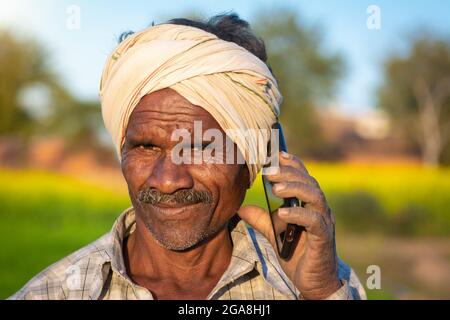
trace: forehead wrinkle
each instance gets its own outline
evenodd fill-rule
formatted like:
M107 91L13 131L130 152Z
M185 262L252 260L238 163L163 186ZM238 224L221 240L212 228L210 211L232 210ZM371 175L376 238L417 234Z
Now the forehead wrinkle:
M197 114L209 114L205 109L200 106L194 105L187 101L174 101L170 99L160 99L162 100L148 102L144 100L134 109L138 112L155 112L174 113Z
M195 112L197 108L203 109L191 103L186 99L177 93L172 93L168 95L161 95L159 94L155 95L153 93L144 97L139 103L136 108L137 111L152 110L162 112L166 111L170 109L175 109L179 111L183 110Z
M164 89L160 91L152 93L142 98L141 100L135 109L136 113L149 111L171 113L196 114L209 114L205 109L199 106L195 105L172 89ZM167 94L162 94L163 91Z
M212 116L203 114L196 114L181 112L174 112L147 110L143 110L136 113L135 116L139 114L141 116L137 119L142 118L152 120L156 120L158 121L160 120L175 121L173 120L186 121L178 118L192 118L192 122L198 119L207 120L211 120ZM137 117L132 117L135 118Z
M186 129L192 133L195 121L201 121L203 130L212 129L217 129L222 130L219 124L209 112L200 106L194 105L175 91L166 89L153 93L144 97L132 112L128 126L138 126L137 130L147 132L149 127L157 125L164 126L166 131L177 129Z
M143 121L140 123L134 123L132 127L133 128L133 132L140 133L145 133L157 128L158 129L166 131L171 131L179 129L185 129L192 133L193 129L193 123L188 121L179 121L175 123L172 121L166 121L164 120L162 121L159 120L154 122L152 121ZM185 127L181 127L180 124L185 124Z
M181 129L187 130L192 136L194 133L194 123L190 121L185 121L183 120L174 122L174 121L155 119L151 119L150 121L146 121L142 120L134 122L133 124L129 126L130 130L127 130L127 136L143 136L152 135L156 134L161 136L165 135L167 136L171 136L173 131ZM211 128L208 126L202 126L203 131ZM217 129L214 125L210 127L214 129ZM218 129L222 131L223 131L219 125Z
M217 122L211 115L207 114L197 115L182 113L183 114L173 113L164 113L148 110L146 111L141 111L139 116L135 116L131 117L130 121L128 126L138 126L140 130L144 130L148 127L154 126L156 122L156 124L162 125L166 125L170 127L175 127L176 129L180 129L180 126L184 127L190 131L193 129L195 121L201 121L203 130L213 128L221 130L220 126Z

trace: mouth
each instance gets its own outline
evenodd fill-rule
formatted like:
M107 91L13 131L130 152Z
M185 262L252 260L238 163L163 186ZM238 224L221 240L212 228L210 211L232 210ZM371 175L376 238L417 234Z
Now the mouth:
M189 204L169 203L159 204L158 205L148 204L148 205L156 215L165 220L177 220L186 219L190 217L199 212L199 208L205 204L201 203Z

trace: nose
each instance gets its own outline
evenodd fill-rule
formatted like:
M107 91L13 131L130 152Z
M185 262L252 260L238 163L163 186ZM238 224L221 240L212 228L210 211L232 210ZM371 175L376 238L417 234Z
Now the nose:
M178 190L183 189L188 189L193 188L194 184L193 179L188 170L185 164L177 164L173 162L169 151L167 154L161 156L157 161L148 179L148 186L156 189L164 193L171 194Z

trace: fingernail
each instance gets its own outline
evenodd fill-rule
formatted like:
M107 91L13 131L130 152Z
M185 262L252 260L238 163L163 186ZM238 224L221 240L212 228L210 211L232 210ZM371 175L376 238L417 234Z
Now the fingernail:
M278 167L270 167L266 168L263 168L263 174L266 175L273 175L278 173L279 169Z
M276 191L281 191L285 189L286 188L286 184L284 183L278 183L274 185L275 192Z
M278 214L281 216L287 216L288 214L288 210L285 208L279 208L278 210Z
M291 155L284 151L282 151L281 154L282 157L286 159L290 159Z

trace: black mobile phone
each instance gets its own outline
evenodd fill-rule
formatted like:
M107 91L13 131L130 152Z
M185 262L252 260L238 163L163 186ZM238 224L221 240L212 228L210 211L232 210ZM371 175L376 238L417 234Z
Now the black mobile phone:
M274 234L275 234L277 248L279 256L284 259L289 259L294 250L300 234L304 229L303 227L293 224L288 224L284 232L278 233L275 227L273 216L278 209L282 207L294 207L304 205L296 198L280 198L272 193L272 184L263 173L262 178L267 205L271 220ZM279 138L279 150L287 152L287 147L281 126L279 122L276 122L271 129L277 129ZM269 159L271 159L271 141L269 141L267 153ZM272 165L272 163L268 163L265 167Z

